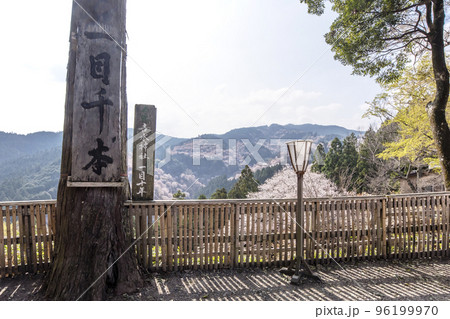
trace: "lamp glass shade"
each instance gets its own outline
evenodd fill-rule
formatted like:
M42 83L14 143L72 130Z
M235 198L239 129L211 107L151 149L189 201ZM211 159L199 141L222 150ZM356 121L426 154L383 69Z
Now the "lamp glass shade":
M310 152L312 144L312 141L306 140L298 140L296 141L286 142L290 158L293 168L296 173L303 173L306 171L308 164Z

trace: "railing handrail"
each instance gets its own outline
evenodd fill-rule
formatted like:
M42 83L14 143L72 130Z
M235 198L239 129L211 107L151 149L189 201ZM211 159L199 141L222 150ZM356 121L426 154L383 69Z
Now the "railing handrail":
M56 204L56 200L34 200L32 201L14 201L0 202L0 207L5 206L24 206L40 204L46 205L49 204Z
M134 205L169 204L173 204L176 202L192 205L210 204L244 203L279 202L296 201L296 198L277 198L251 199L248 198L244 199L203 199L205 200L191 199L178 200L176 199L166 200L140 201L136 201L128 200L124 202L126 206ZM304 198L304 202L321 201L357 200L369 200L390 198L421 197L445 195L450 195L450 192L442 192L411 193L403 194L378 195L350 196L322 197L312 198ZM0 206L24 206L42 204L42 205L51 204L56 204L56 200L36 200L32 201L10 201L0 202Z
M175 199L169 200L138 201L127 200L125 203L126 206L137 205L147 205L158 204L162 205L167 204L174 204L174 202L183 203L191 205L233 203L248 203L271 202L275 203L278 202L297 201L297 198L279 198L251 199L245 198L247 199L206 199L202 200L194 199L187 199L179 200ZM368 200L392 198L417 197L437 196L444 195L450 195L450 192L429 192L425 193L414 193L402 194L380 195L349 196L326 197L310 198L304 198L304 202L325 201L354 200Z

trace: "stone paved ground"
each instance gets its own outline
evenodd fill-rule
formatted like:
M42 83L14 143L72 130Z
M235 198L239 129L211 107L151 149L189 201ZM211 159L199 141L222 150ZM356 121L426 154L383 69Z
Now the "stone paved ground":
M362 262L355 264L342 264L343 269L335 264L327 267L319 267L317 271L324 283L306 281L300 286L294 286L289 283L290 278L279 273L277 269L246 269L207 271L188 271L166 274L153 274L145 276L147 285L136 294L111 297L111 300L260 300L312 300L316 301L343 300L450 300L450 260L448 259L418 260L403 262L392 261ZM14 278L0 279L0 300L32 300L38 298L38 293L42 280L42 276L21 276Z
M148 276L147 280L148 286L144 288L138 293L133 295L116 297L115 300L284 300L310 300L315 301L338 300L450 300L450 260L426 260L407 262L364 262L353 265L342 265L343 269L335 264L327 267L321 267L317 270L324 283L306 282L299 286L294 286L289 283L290 278L281 274L275 269L259 269L204 271L188 271L169 274L156 274Z

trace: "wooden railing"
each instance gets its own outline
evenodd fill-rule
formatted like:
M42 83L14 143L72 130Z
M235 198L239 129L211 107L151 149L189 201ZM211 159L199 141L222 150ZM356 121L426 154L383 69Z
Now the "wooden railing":
M129 211L136 241L135 249L140 264L151 271L169 271L185 269L208 269L288 265L295 257L295 222L296 200L228 200L129 202L125 204ZM450 204L450 193L425 193L408 195L305 199L305 235L304 258L312 264L371 259L407 259L425 257L450 256L449 236ZM0 203L3 226L0 230L0 277L19 273L45 271L51 260L55 230L55 201L22 203Z
M142 265L150 270L213 269L228 267L278 266L287 265L295 258L296 244L295 220L296 200L221 200L219 201L173 201L145 203L127 203L133 222L137 226L135 236L140 239L136 246L138 258ZM305 237L304 258L313 264L357 260L449 256L449 225L450 203L449 193L427 193L381 197L355 197L305 200Z
M37 201L33 202L20 202L0 203L1 214L0 227L0 278L7 275L41 272L49 268L54 247L55 221L55 201Z

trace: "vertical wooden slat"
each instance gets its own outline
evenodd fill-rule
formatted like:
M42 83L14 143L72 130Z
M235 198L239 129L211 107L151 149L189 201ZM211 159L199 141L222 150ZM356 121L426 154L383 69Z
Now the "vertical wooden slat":
M31 255L33 268L33 272L36 273L37 271L37 260L36 239L36 222L35 224L36 217L35 219L36 213L36 206L32 204L30 212L30 220L31 230L30 234L31 238L31 252L30 250Z
M285 211L283 206L284 206L282 202L280 202L279 205L278 209L279 213L278 218L279 216L279 257L280 265L284 266L285 257L284 252L285 254L285 236L286 228Z
M25 245L24 236L25 232L24 231L24 210L23 206L19 206L18 208L19 230L19 234L20 256L20 270L21 274L26 272L25 261L25 253L26 249ZM1 209L1 206L0 209L0 226L3 230L2 220L3 221ZM2 239L3 235L0 229L0 238ZM3 247L0 241L0 250L3 250ZM2 258L1 253L0 251L0 258ZM0 275L1 277L1 272Z
M196 251L194 246L195 232L198 231L196 225L198 225L198 219L197 221L198 215L197 210L195 206L186 207L186 224L187 232L186 237L187 254L186 259L187 257L187 263L188 267L192 268L197 269L198 265L195 261L195 251ZM203 224L199 230L203 231ZM203 265L203 261L201 261L201 265ZM203 238L200 239L203 240Z
M350 209L351 216L352 244L352 260L357 259L358 259L359 255L357 244L357 239L356 220L356 215L357 207L356 209L357 201L352 199L351 204L351 211Z
M42 204L44 205L41 205L40 215L41 223L40 221L41 232L40 230L41 235L41 239L42 253L43 265L42 269L46 270L47 266L47 260L45 252L46 242L46 221L45 217L46 211L46 204Z
M399 256L399 233L398 229L399 223L399 202L397 198L393 198L394 218L394 244L394 258L398 258Z
M216 269L220 268L220 215L221 207L220 203L215 205L214 214L214 226L213 224L214 230L214 253L215 251L214 258L214 269Z
M14 274L18 274L18 270L17 249L17 242L18 238L17 229L17 216L16 207L14 204L12 207L12 234L13 254L13 272Z
M346 223L346 217L345 219L346 213L346 200L342 200L341 203L341 212L340 210L341 225L342 235L341 240L342 244L341 247L342 255L342 259L343 261L347 261L348 252L347 248L348 234L347 230L348 230Z
M207 227L208 231L207 238L208 254L207 265L207 269L212 269L213 260L212 256L213 252L213 246L212 227L213 220L212 215L212 208L209 204L206 208L207 219L208 221Z
M319 206L318 214L319 218L318 231L318 263L323 264L326 253L325 248L326 250L325 237L325 201L320 201Z
M426 255L429 259L431 256L431 245L432 241L431 234L431 200L430 196L427 196L426 199L426 215L425 213L426 219L426 225L427 245L427 253Z
M134 209L135 222L134 226L136 234L136 245L137 259L140 265L143 266L143 259L142 244L140 239L141 235L141 210L140 205L136 205Z
M203 206L203 211L204 231L204 269L208 269L209 261L209 234L209 218L208 205L204 205L206 206Z
M214 269L218 269L219 265L219 260L220 256L219 251L219 215L220 205L215 205L214 212L214 226L213 224L214 230L213 229L214 239L214 253L215 251L214 258Z
M248 205L249 210L248 215L249 221L249 242L248 249L249 247L249 252L248 256L249 260L248 266L251 267L255 261L255 251L254 247L255 239L255 207L252 203Z
M346 213L347 219L347 260L350 261L351 261L353 256L352 245L352 235L352 227L351 223L352 217L351 218L352 213L351 208L352 201L351 200L347 200L349 201L346 201L347 207Z
M378 217L377 203L375 200L371 200L372 221L372 253L373 259L376 259L377 254L376 250L377 246L377 215Z
M250 244L251 230L250 217L251 219L250 212L250 206L244 204L244 209L246 221L246 229L245 233L247 238L246 243L246 260L245 267L249 267L250 257Z
M189 256L188 243L190 236L188 232L188 214L190 207L191 206L181 206L180 209L181 217L180 215L181 226L180 231L182 234L181 240L180 242L182 247L183 261L183 268L186 269L189 267Z
M340 230L341 232L340 225L340 202L335 200L333 204L335 208L334 212L334 216L336 220L336 231L335 236L336 248L336 252L335 259L340 262L341 258L340 251L340 239L341 235Z
M181 270L185 269L184 262L185 258L183 242L184 237L183 234L184 227L183 222L183 211L186 207L183 205L178 205L177 226L177 234L178 258L178 269Z
M227 237L230 239L226 241L225 250L225 252L226 250L229 257L228 258L228 266L233 270L236 264L235 256L236 242L236 232L235 225L236 227L235 207L234 203L227 206L228 218L228 224L227 228L229 233L228 233Z
M383 198L382 201L382 214L381 218L382 236L382 255L384 259L387 259L387 251L386 247L387 243L387 224L386 211L387 207L386 198Z
M308 226L307 245L307 249L309 253L307 257L310 261L312 264L314 261L314 241L315 235L314 237L315 217L315 203L311 201L308 206L308 214L309 216L307 224Z
M244 217L244 213L243 209L242 204L239 204L238 207L238 213L240 217L240 228L239 232L240 236L239 243L240 241L240 267L244 267L244 230L245 224Z
M289 265L290 261L289 254L290 250L289 243L290 236L289 232L290 222L290 211L289 204L286 200L283 204L284 214L284 226L285 224L284 233L284 265Z
M161 221L160 217L159 208L160 206L155 204L153 207L154 211L155 221L153 227L154 229L155 247L154 268L157 272L160 268L160 221Z
M223 269L226 264L227 258L227 249L225 249L225 244L228 240L225 239L227 232L227 224L226 220L228 220L228 219L225 212L226 212L227 208L225 204L222 204L221 207L220 214L221 218L219 220L220 239L219 248L219 258L220 256L219 263L219 267Z
M47 219L48 241L47 245L48 245L49 260L50 264L53 260L52 258L53 254L53 244L54 240L53 231L53 214L54 206L53 204L49 205L51 204L48 205L47 214L48 212Z
M47 270L49 267L48 253L47 226L47 218L46 218L48 210L47 204L43 204L41 207L41 230L42 240L41 245L43 245L43 268Z
M365 209L365 213L366 231L366 259L369 260L371 259L371 244L372 236L371 229L372 231L371 222L371 210L370 201L368 200L364 200Z
M167 231L167 254L168 266L168 270L171 271L173 270L173 258L174 254L173 239L173 220L172 222L173 217L172 213L173 211L171 206L170 205L167 209L167 217L166 221Z
M215 254L216 252L214 248L215 248L215 237L214 226L215 220L214 216L215 212L215 205L210 205L209 209L210 227L209 232L210 230L210 268L208 269L214 269L215 258Z
M406 228L406 209L405 204L406 200L405 198L401 198L401 208L402 206L401 215L401 243L402 241L401 248L402 249L401 258L405 259L407 251L405 250L407 249L406 246L407 241L406 239L407 235Z
M31 242L30 244L31 236L31 232L30 219L31 211L30 206L26 205L28 206L24 206L24 214L25 212L24 219L24 224L25 244L25 251L27 264L26 269L28 272L32 272L33 265L31 253Z
M438 213L436 209L437 205L436 204L436 196L432 196L430 197L431 203L430 207L431 219L432 236L431 251L431 257L435 257L436 256L437 244L438 240L436 240L436 227L435 229L436 223L436 215L438 215Z
M382 203L380 200L375 200L376 205L377 221L377 259L380 259L382 255L382 243L383 235L382 237L383 232L382 221L382 216L383 212Z
M416 252L417 248L417 241L419 234L419 226L418 222L417 213L416 214L417 208L416 210L417 204L416 206L417 201L416 198L411 198L410 204L411 203L412 227L413 230L412 235L413 235L412 242L412 247L413 245L412 252L412 257L414 258L418 256Z
M187 260L188 254L187 256L186 242L187 234L186 227L186 222L185 213L189 206L182 205L178 205L178 234L179 256L179 265L180 269L187 269Z
M425 255L423 254L425 245L424 246L425 240L424 242L425 230L425 223L424 210L423 212L424 207L423 202L423 198L421 197L417 199L416 200L417 215L418 233L418 257L422 257Z
M391 258L392 247L391 240L391 233L392 211L392 202L390 197L386 198L386 207L387 205L386 212L386 219L387 219L385 227L386 229L386 236L387 240L386 245L387 245L386 254L386 258Z
M4 228L6 224L6 222L4 218L4 211L2 206L0 206L0 278L6 277L5 276L5 269L6 265L5 260L5 253L4 255L5 249L4 230Z
M445 195L444 198L444 204L443 202L444 208L444 213L445 219L444 224L445 228L444 245L444 254L446 257L450 255L449 241L450 231L450 204L449 195Z
M262 208L262 260L263 261L262 266L264 267L268 266L268 262L269 258L267 251L268 245L270 245L270 241L267 237L267 232L268 222L267 215L268 217L267 211L267 207L268 209L267 203L263 203ZM294 233L294 230L292 230L292 233Z
M274 238L275 230L273 227L273 204L270 202L267 207L267 214L268 224L267 222L268 228L268 243L267 241L268 248L267 253L268 251L267 262L267 266L272 266L274 261L276 261L271 258L274 254L274 249L273 251L272 246L275 241Z
M403 240L402 221L402 217L403 213L402 208L402 198L397 198L397 222L396 226L398 239L397 244L398 245L397 256L398 259L402 259L403 253L402 255Z
M294 201L289 201L289 213L290 211L289 218L289 226L290 224L289 232L290 240L289 238L290 243L289 245L290 249L290 253L289 260L291 263L294 259L294 257L296 250L296 242L295 238L296 228L296 207L297 203Z
M443 256L442 252L443 244L443 233L442 231L444 226L443 221L443 204L442 206L443 200L442 195L438 195L440 196L436 196L436 213L437 211L436 218L436 225L437 231L436 229L437 235L437 250L436 254L441 257Z
M260 242L261 238L261 226L260 219L261 215L260 214L261 206L258 202L258 204L254 206L254 209L257 211L254 213L254 217L256 215L256 241L256 266L259 267L261 266L260 261L260 252L261 246Z
M142 253L142 264L144 268L144 269L148 269L148 254L149 256L148 247L148 216L146 210L146 206L142 205L141 206L141 218L140 222L141 232L141 237L140 241Z
M168 211L167 211L165 206L161 206L161 215L160 219L161 225L160 224L161 240L161 245L162 251L161 255L162 259L162 267L163 271L167 271L168 263L167 239L168 235L167 234L167 219Z
M322 234L323 223L322 216L323 205L323 201L318 201L317 203L316 218L317 216L316 225L317 223L316 230L316 264L318 264L322 262L323 247Z
M353 256L352 245L352 223L351 225L352 219L352 211L351 209L352 205L352 201L347 199L346 203L347 209L346 208L347 224L347 229L346 233L347 241L347 261L351 261Z
M195 267L196 270L199 266L201 268L199 269L204 269L204 266L206 262L206 255L204 255L206 245L205 236L205 229L204 224L205 226L204 211L204 207L205 206L201 205L200 206L196 205L194 209L195 209L195 216L197 216L198 224L197 228L199 229L196 234L198 235L197 244L200 248L195 251L198 251L196 256L199 258L199 263L196 263L194 267Z
M173 263L174 271L178 271L179 258L178 251L179 251L178 246L178 226L177 228L178 220L178 214L179 205L175 205L177 206L173 206L172 213L172 236L173 246L172 244L173 250Z
M8 274L12 276L12 260L11 241L11 223L10 208L8 204L6 207L6 236L7 254L7 258Z
M406 225L407 231L406 229L407 235L407 256L410 260L412 256L412 239L411 224L411 199L412 198L408 197L405 199L406 219Z
M204 234L205 232L204 239L204 246L205 256L204 269L208 269L210 264L209 257L209 253L210 249L209 244L209 205L205 205L207 206L204 206Z
M330 203L331 224L331 256L335 261L337 258L337 238L338 232L337 234L336 219L335 217L336 213L336 202L333 200L331 200Z
M276 203L272 205L273 211L272 210L273 222L273 234L274 232L273 241L273 246L274 264L278 267L280 266L279 259L279 255L278 257L279 252L278 248L279 242L278 232L279 228L279 220L277 212L278 212L278 204Z
M326 253L327 251L326 258L326 263L329 264L331 260L332 252L332 228L331 213L332 215L331 201L327 200L326 203L326 226L327 224L326 231L326 247L327 245Z
M211 239L210 226L210 206L206 204L204 213L205 215L205 269L209 269L210 266L212 262L212 260L210 260L210 253L211 249L210 244Z
M154 230L153 220L154 218L154 206L148 206L150 205L146 206L146 213L148 220L148 232L147 237L148 257L148 270L152 271L154 262L153 255L153 250L155 246L154 243L154 235L155 237Z
M357 260L363 260L364 256L363 245L363 235L364 233L362 221L363 215L363 209L361 199L360 201L359 199L355 201L355 207L356 229L356 238L357 244L356 242L357 248L356 246L357 252Z
M239 219L237 218L236 209L236 204L231 204L230 209L230 235L231 233L230 242L230 251L231 269L233 269L237 266L238 260L237 248L238 228L239 227L238 223Z

